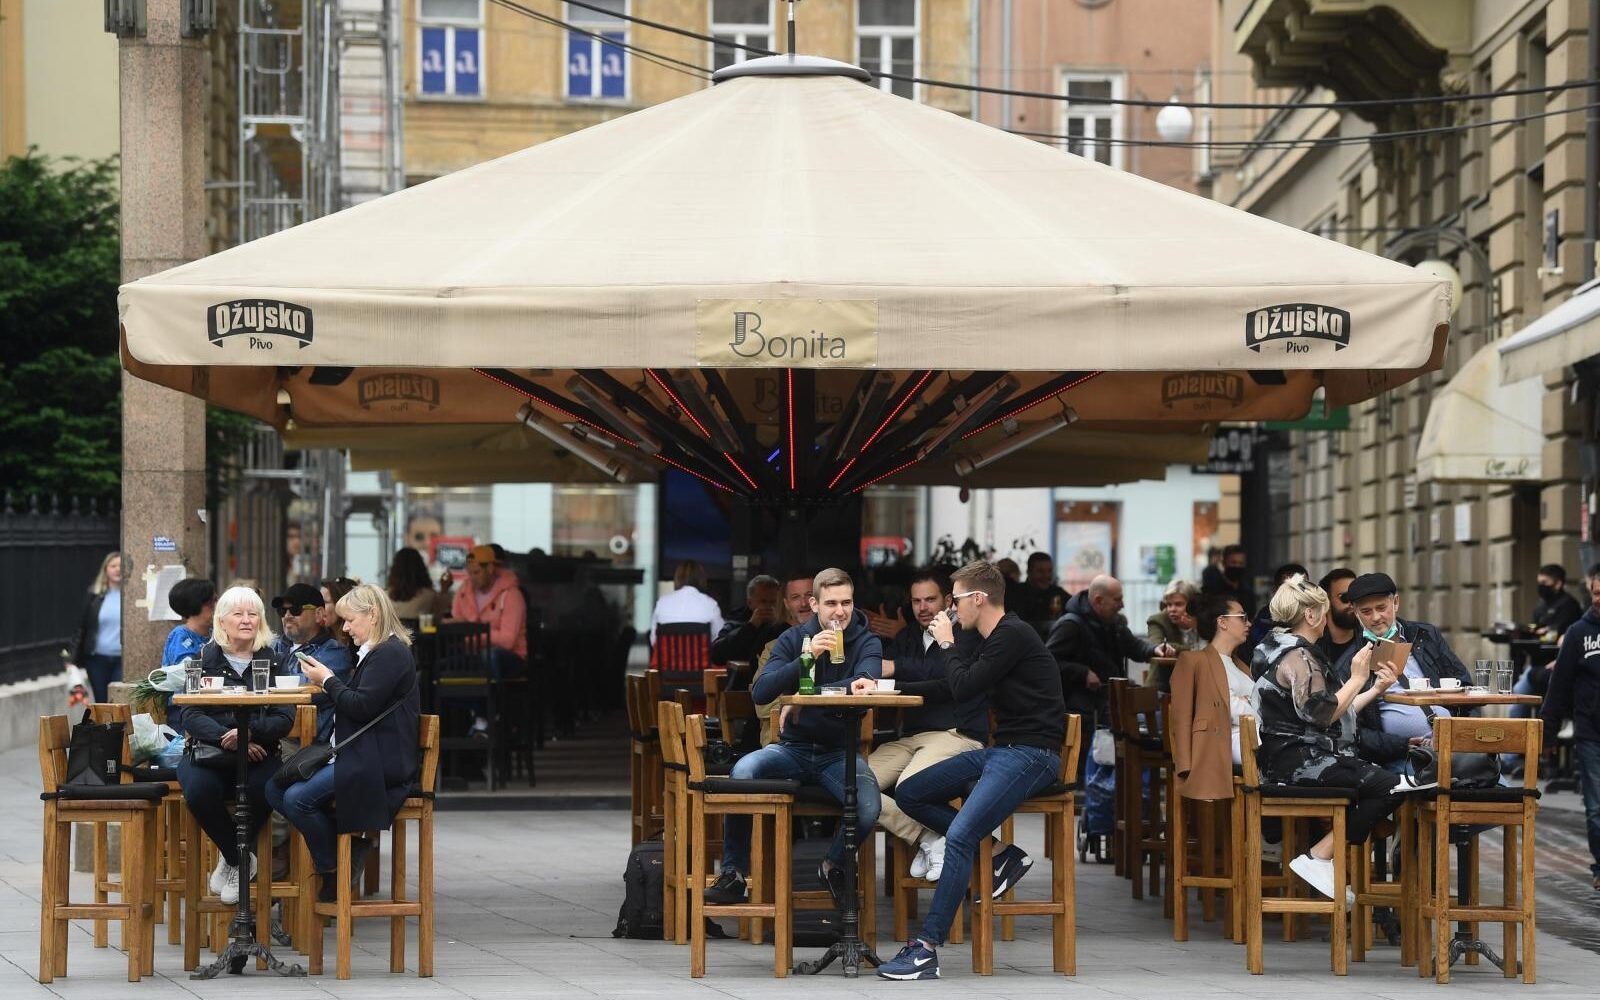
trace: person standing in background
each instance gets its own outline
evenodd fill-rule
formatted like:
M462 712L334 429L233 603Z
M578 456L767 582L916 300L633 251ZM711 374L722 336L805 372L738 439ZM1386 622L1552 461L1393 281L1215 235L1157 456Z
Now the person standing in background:
M103 703L109 699L109 683L122 677L121 588L123 577L123 559L120 552L114 551L106 555L91 588L80 623L73 662L87 671L95 703Z

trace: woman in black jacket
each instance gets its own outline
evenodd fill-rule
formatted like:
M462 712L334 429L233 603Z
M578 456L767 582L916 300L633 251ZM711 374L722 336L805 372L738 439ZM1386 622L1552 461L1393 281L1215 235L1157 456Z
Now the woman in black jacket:
M304 836L321 883L319 899L334 902L337 835L389 828L412 787L418 771L419 691L410 635L401 624L391 601L381 588L362 583L339 600L336 609L357 649L358 663L345 682L312 657L301 662L302 673L324 689L318 711L334 711L334 760L308 779L285 787L274 781L268 790L269 800ZM370 843L357 836L352 845L352 874L359 873ZM356 733L369 723L375 723L357 738Z
M235 823L226 807L235 800L237 732L233 707L208 708L173 705L168 712L169 725L187 737L186 750L177 768L178 779L188 807L222 854L217 867L210 875L209 889L227 903L237 902L241 862L237 854ZM247 587L233 587L218 597L213 618L213 640L202 647L200 658L203 675L223 678L226 686L248 686L253 659L274 661L273 674L284 672L271 653L273 635L266 625L261 597ZM250 804L249 839L251 843L270 815L264 790L279 766L278 744L294 727L294 711L288 706L264 707L251 723L247 796ZM251 855L248 878L254 876L258 859Z
M121 587L125 562L119 552L113 551L106 556L90 590L81 618L73 653L73 662L87 672L95 703L108 701L109 684L122 677L121 614Z

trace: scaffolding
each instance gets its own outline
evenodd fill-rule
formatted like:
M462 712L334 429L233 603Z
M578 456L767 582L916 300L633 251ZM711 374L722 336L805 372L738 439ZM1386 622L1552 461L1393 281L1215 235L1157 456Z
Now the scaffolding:
M252 241L402 187L399 0L237 0L237 177L213 186L236 190L236 236L240 243ZM385 524L388 512L373 510L371 499L346 496L345 457L341 451L286 452L277 432L263 427L235 457L218 514L214 544L221 581L250 580L270 594L290 581L324 579L345 572L344 520L353 513L371 513Z

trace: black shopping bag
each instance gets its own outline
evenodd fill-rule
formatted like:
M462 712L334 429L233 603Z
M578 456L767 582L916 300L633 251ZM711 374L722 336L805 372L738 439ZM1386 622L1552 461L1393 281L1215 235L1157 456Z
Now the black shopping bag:
M73 729L68 750L67 769L67 785L105 786L120 784L120 767L125 727L124 723L94 723L86 717Z

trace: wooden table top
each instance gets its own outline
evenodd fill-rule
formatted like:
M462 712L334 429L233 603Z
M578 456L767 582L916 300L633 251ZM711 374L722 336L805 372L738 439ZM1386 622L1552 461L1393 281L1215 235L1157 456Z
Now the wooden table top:
M1543 701L1539 695L1503 694L1462 688L1450 691L1439 690L1417 691L1391 691L1384 694L1384 699L1393 703L1420 707L1429 706L1450 708L1455 707L1479 707L1493 705L1539 705Z
M246 691L225 691L217 690L175 694L172 700L173 704L219 707L290 705L309 704L314 695L321 693L321 687L307 685L292 689L281 689L275 688L263 693L253 693Z
M778 704L786 706L848 708L908 708L921 706L924 702L923 696L902 694L897 692L887 692L879 694L851 695L847 694L783 695L778 700Z

